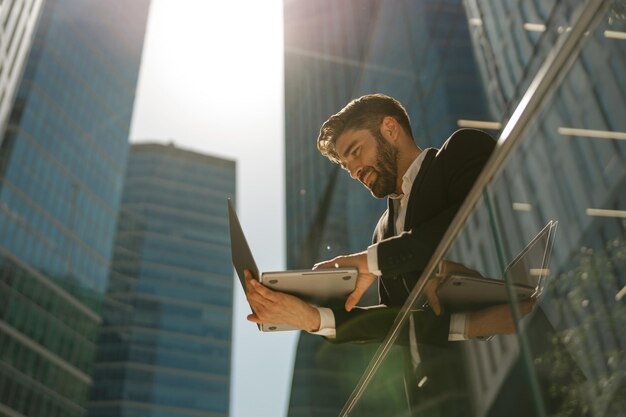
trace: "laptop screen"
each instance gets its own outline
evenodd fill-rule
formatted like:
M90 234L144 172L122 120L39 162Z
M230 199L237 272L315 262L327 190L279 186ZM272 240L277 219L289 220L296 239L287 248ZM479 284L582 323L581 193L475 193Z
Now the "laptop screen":
M228 198L229 221L231 248L231 255L233 263L241 284L245 292L245 283L244 270L248 269L252 271L258 279L259 275L259 271L252 255L231 200Z
M512 283L523 285L543 290L543 283L550 273L549 268L549 260L558 221L551 220L520 253L507 267L505 271Z

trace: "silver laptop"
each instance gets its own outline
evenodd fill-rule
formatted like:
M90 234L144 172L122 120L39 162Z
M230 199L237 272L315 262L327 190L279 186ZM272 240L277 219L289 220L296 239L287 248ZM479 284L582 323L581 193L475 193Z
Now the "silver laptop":
M260 273L246 239L234 208L230 199L228 199L229 220L232 262L245 293L245 283L244 270L247 269L253 272L254 276L265 286L274 290L294 295L311 304L320 305L329 300L345 300L350 293L354 290L358 273L357 268L341 268L310 270L296 270L265 272ZM264 324L258 327L263 331L270 332L292 330L299 330L294 327L278 323L280 324Z
M505 270L504 274L508 276L513 286L514 293L520 301L526 300L532 297L541 298L549 276L549 261L558 222L551 220L510 263ZM497 279L484 277L478 273L451 273L444 277L437 291L440 301L449 312L469 311L492 305L508 303L509 299L504 279Z

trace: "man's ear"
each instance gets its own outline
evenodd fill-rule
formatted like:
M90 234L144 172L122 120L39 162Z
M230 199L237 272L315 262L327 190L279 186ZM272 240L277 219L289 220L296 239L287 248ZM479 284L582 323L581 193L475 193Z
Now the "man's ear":
M397 141L399 134L399 125L397 121L394 117L390 116L385 116L382 121L380 128L380 133L388 142L393 143Z

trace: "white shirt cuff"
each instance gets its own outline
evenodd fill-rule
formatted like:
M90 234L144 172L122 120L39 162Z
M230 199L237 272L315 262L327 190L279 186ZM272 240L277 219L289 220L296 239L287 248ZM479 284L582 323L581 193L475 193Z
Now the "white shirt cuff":
M451 314L448 341L457 341L468 340L467 335L467 328L466 330L467 319L466 314Z
M377 276L383 275L378 266L378 257L377 252L378 244L373 244L368 247L367 252L367 258L368 268L369 272Z
M319 307L315 307L318 311L320 315L320 327L318 331L314 332L309 332L307 333L324 336L330 338L336 338L336 326L335 321L334 314L331 309L327 308Z

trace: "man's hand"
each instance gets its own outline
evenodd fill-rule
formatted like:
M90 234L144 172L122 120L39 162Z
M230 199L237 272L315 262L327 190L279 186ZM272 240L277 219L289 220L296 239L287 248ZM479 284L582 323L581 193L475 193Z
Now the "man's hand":
M442 313L442 308L437 293L437 289L441 282L441 277L436 275L427 281L425 291L429 305L435 314L438 316Z
M367 261L367 251L366 251L344 256L340 256L328 261L321 262L314 265L313 269L324 268L333 268L356 267L358 271L358 274L355 289L348 297L345 304L346 311L350 311L359 301L367 290L377 278L377 276L369 272Z
M270 290L257 281L249 270L245 270L246 292L247 299L254 313L247 316L247 320L259 324L267 323L274 324L286 324L307 331L315 331L319 330L320 324L320 316L318 310L307 303L294 296L283 293Z
M467 330L467 335L469 339L505 334L514 334L516 329L512 315L511 308L507 303L489 307L468 314L467 320L469 320ZM533 310L536 300L532 299L518 303L520 317L523 317Z
M443 309L437 294L437 290L443 279L452 275L457 274L470 276L481 277L483 276L477 271L468 267L461 263L445 259L444 259L439 262L438 268L438 272L427 282L425 290L429 305L438 317L442 313Z

